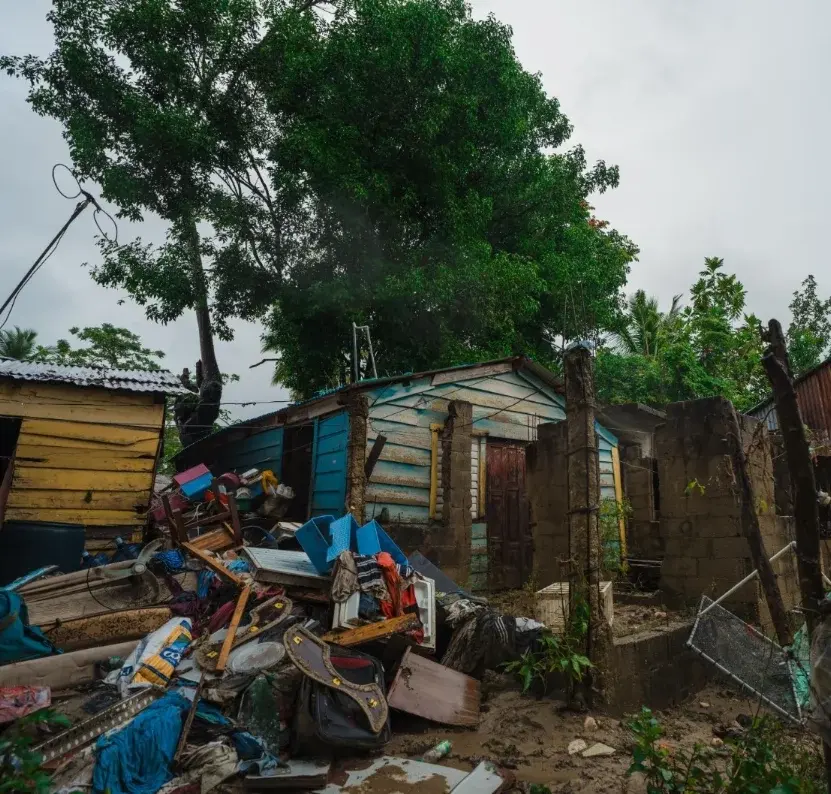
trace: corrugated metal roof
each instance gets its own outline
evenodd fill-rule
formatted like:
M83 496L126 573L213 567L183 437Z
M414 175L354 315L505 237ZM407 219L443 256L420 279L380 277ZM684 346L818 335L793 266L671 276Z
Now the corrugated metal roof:
M823 432L831 437L831 358L794 380L794 387L803 421L811 430ZM748 410L747 414L766 423L769 430L774 431L778 430L778 419L772 397Z
M134 371L100 368L75 367L19 361L11 359L0 359L0 378L9 378L15 380L64 383L88 387L96 387L113 390L123 390L135 392L161 392L167 394L182 394L187 392L178 377L166 370L152 372L146 371Z

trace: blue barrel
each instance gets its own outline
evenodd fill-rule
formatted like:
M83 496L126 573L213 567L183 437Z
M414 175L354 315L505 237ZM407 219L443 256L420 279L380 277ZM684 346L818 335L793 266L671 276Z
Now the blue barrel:
M5 521L0 529L0 586L4 586L31 571L45 566L56 565L62 573L69 573L80 569L82 555L85 543L85 529L83 525L33 522Z

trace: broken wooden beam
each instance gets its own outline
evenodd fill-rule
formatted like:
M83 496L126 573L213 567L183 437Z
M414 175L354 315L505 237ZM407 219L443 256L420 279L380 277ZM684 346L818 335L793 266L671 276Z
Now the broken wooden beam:
M420 627L420 621L417 615L410 613L397 617L391 618L355 628L342 631L332 631L322 636L323 641L337 644L345 647L349 647L383 639L392 635Z
M245 580L235 574L224 566L216 559L215 559L201 549L188 542L181 544L182 548L205 564L210 569L215 573L240 588L245 586Z
M244 610L251 592L251 585L247 583L244 587L237 601L236 606L229 625L227 634L223 643L217 663L216 670L220 672L224 671L227 661L236 637L236 632L242 618Z

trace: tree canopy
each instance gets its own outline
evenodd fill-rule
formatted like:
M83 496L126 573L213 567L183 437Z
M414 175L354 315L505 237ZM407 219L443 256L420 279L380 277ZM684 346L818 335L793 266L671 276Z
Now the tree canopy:
M691 287L689 305L680 307L681 296L676 296L669 311L662 313L657 300L640 291L629 298L614 333L598 352L597 374L599 396L606 402L640 402L652 405L716 395L728 396L741 410L751 407L767 396L769 387L760 362L764 347L761 335L761 324L755 315L746 313L746 290L736 276L725 272L723 259L707 258L698 279ZM795 373L799 375L819 363L831 345L831 301L818 298L814 276L808 276L789 304L793 318L788 331L788 346Z
M117 327L107 323L97 327L71 328L68 332L85 346L73 347L71 342L66 339L59 339L53 347L38 347L33 357L39 361L67 366L90 367L103 367L126 370L157 371L161 369L159 361L165 356L164 351L146 348L138 335L125 328Z
M170 0L56 0L50 15L58 45L51 57L0 58L0 66L31 83L29 101L36 111L62 122L77 174L100 182L103 196L134 221L153 211L169 222L168 242L158 247L139 239L120 245L102 240L103 261L92 269L99 283L126 289L154 321L167 322L194 308L199 323L203 372L214 393L201 396L203 408L218 403L219 369L213 354L212 331L228 339L233 318L265 321L264 345L278 355L275 379L303 397L346 379L353 323L371 326L380 371L395 372L525 352L551 365L555 339L610 325L636 247L593 215L589 196L618 185L617 168L587 162L580 146L566 148L572 129L557 100L546 95L539 77L524 70L514 54L510 29L493 18L475 21L463 0L342 0L317 13L311 0L201 0L184 4ZM216 419L196 409L189 441Z
M13 329L0 329L0 358L8 358L23 361L31 360L37 348L37 331L30 329L22 329L15 325Z

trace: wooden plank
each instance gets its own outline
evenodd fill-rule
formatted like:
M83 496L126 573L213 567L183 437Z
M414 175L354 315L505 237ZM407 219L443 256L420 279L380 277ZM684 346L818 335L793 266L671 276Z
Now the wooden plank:
M192 543L188 542L180 544L186 551L199 560L211 570L222 578L230 582L238 587L245 587L245 581L220 563L219 561Z
M417 489L410 489L408 492L401 489L394 490L388 487L379 487L369 484L366 489L367 501L416 506L429 507L430 503L429 493L425 490L420 494Z
M243 589L237 601L236 606L229 625L228 630L219 655L216 668L216 672L224 672L227 660L236 637L236 633L242 618L244 610L251 592L251 584L246 584Z
M69 384L31 381L27 382L4 380L0 383L0 397L6 399L48 403L95 404L134 406L156 405L156 394L152 392L138 392L118 391L96 387L86 387Z
M398 463L429 468L431 459L430 451L428 450L399 445L388 442L382 451L379 461L382 463ZM372 444L367 444L367 452L371 448Z
M106 510L142 512L147 507L146 494L139 490L129 491L100 491L91 489L72 491L40 489L20 489L13 485L6 505L10 508L35 509L42 508L46 509L87 511Z
M152 472L155 465L155 454L151 452L140 452L129 449L87 450L82 454L69 448L43 445L18 444L16 457L22 466L38 468L71 469L105 471Z
M372 483L415 488L426 490L430 488L430 469L423 467L415 467L405 464L400 464L380 462L369 481Z
M454 383L462 381L486 378L510 372L513 370L513 362L508 361L485 365L476 366L469 369L454 369L449 371L437 373L432 380L433 386L436 386L448 383Z
M623 500L622 479L618 447L612 448L614 478L615 498L618 505L622 508ZM626 533L625 521L622 510L620 510L619 527L619 532L621 559L624 565L627 558Z
M398 617L391 618L340 632L336 631L329 632L321 637L325 641L348 647L363 644L381 639L419 627L420 623L418 616L413 613L409 613Z
M57 620L40 625L41 629L52 642L63 651L71 651L132 640L137 640L161 627L173 615L167 607L149 607L147 608L120 610L61 622Z
M21 437L30 436L39 436L90 441L126 447L131 447L140 442L151 441L156 444L162 429L162 423L158 422L158 429L145 427L115 426L79 421L75 422L46 419L25 419L21 431Z
M382 511L386 509L390 521L394 524L427 524L430 518L427 506L411 506L373 501L369 499L366 502L365 515L367 520L381 518Z
M206 679L206 672L203 670L201 675L183 726L172 761L172 769L176 772L181 771L181 758L187 744L187 739L201 699Z
M378 434L375 439L365 461L365 476L368 480L372 475L373 471L382 453L387 440L386 435Z
M106 443L98 441L88 441L80 439L26 434L22 431L19 439L18 446L22 445L34 447L54 449L58 452L70 452L80 450L95 452L107 452L118 455L139 457L145 455L154 455L157 449L159 441L159 436L127 446L119 444ZM28 420L24 420L24 427Z
M31 467L21 462L16 468L12 485L12 489L30 489L34 490L45 489L72 491L86 490L118 492L145 492L152 481L152 474L145 472L120 472L80 470L66 470L58 468ZM139 501L146 501L145 493Z
M141 427L152 427L161 426L163 417L163 405L128 405L89 403L78 400L75 405L59 402L48 403L16 400L0 395L0 414L25 418L92 423L107 425L121 425Z
M394 420L383 420L374 418L370 410L370 419L368 427L368 439L373 440L379 433L386 435L389 443L430 451L431 445L429 427L414 427L399 423Z
M144 517L132 510L128 511L120 510L84 510L19 507L6 509L5 521L31 521L49 523L58 523L75 524L89 526L140 526L144 524Z
M392 708L443 724L468 727L479 725L480 685L477 680L418 655L407 648L388 694L388 704Z

